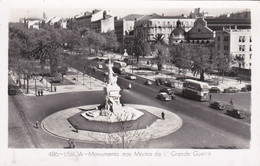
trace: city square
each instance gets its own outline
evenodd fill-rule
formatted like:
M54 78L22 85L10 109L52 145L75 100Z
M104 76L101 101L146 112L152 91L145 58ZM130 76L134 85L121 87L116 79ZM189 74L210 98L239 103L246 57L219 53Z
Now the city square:
M119 148L208 149L250 149L251 133L251 78L252 52L251 13L249 9L243 9L226 14L212 15L198 7L188 13L182 13L178 15L153 14L144 14L132 13L123 17L104 9L94 9L66 18L61 18L42 13L42 18L32 18L20 17L18 22L9 22L9 41L8 102L9 106L8 117L8 148L56 148L60 149L75 148L83 149L88 148Z

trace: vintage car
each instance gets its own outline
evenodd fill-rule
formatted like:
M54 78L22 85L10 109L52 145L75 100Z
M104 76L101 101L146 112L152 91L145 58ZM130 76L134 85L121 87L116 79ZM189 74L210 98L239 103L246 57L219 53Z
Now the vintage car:
M163 101L170 101L172 99L171 96L164 92L160 92L157 96L157 98Z
M170 88L163 87L165 88L161 88L160 91L160 92L164 92L168 94L172 99L175 99L174 91Z
M210 107L218 110L222 110L226 107L223 105L224 104L218 101L217 101L210 103Z
M241 110L234 108L232 109L228 109L227 111L227 115L240 119L244 119L245 117L245 115L241 113Z
M246 87L242 87L241 90L242 92L246 92L251 91L251 85L249 84L247 85L244 86Z
M149 86L152 85L152 81L146 80L144 83L144 84Z
M222 91L217 87L211 87L209 90L210 93L220 93Z
M8 88L8 94L11 95L16 95L16 90L15 86L11 85L9 85Z
M126 79L132 80L136 80L136 76L128 74L128 75L125 76Z
M165 86L172 88L175 88L175 82L170 81L166 81L165 84Z
M239 90L235 87L231 87L224 89L223 93L237 93Z

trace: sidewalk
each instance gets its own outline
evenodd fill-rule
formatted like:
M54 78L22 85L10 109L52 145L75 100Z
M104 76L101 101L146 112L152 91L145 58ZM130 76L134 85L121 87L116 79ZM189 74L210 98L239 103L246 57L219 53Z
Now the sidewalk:
M37 91L39 90L43 90L43 95L48 95L60 93L76 92L83 91L101 91L105 85L105 83L101 81L87 75L84 76L84 81L83 78L83 73L79 72L77 77L77 72L74 68L69 68L67 73L69 73L63 77L73 83L66 85L58 84L53 84L52 89L51 91L51 84L47 80L43 78L41 82L39 77L36 80L36 93L35 90L35 80L30 78L29 83L29 93L26 93L27 89L26 90L27 82L26 80L25 82L25 89L24 86L24 80L20 78L21 83L21 87L20 89L23 94L27 96L36 96ZM18 78L18 77L15 73L11 73L10 75L14 81L15 83ZM78 80L73 80L73 78L78 78ZM56 88L56 93L54 90L54 85Z

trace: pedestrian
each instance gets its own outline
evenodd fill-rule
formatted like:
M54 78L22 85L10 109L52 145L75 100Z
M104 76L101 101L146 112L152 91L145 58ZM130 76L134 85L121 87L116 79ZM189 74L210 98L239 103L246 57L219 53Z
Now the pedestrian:
M54 90L56 93L56 86L54 86Z
M43 90L41 90L40 94L41 92L41 96L43 96Z
M68 140L69 148L73 147L72 146L72 140L70 139Z
M163 121L165 118L165 113L163 111L161 114Z
M39 123L40 122L36 121L35 125L35 129L36 127L38 130Z
M240 85L242 81L240 78L239 82L240 80Z
M128 87L130 90L132 86L131 83L129 83Z
M71 141L71 144L72 148L75 148L75 143L73 138Z
M40 90L38 90L38 96L40 96Z
M79 125L78 122L76 122L75 129L75 130L78 134L78 129Z
M233 99L231 98L230 103L233 107L234 102L233 104Z

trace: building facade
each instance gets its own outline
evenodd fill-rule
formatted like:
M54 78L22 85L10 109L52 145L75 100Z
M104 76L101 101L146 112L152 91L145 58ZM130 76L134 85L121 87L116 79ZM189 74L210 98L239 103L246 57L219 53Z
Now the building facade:
M158 35L158 34L162 34L164 38L167 43L170 41L168 40L172 31L176 28L177 22L178 21L180 21L183 29L186 31L190 30L193 26L195 19L181 16L164 16L160 15L153 13L155 14L147 15L145 16L135 22L135 33L142 33L146 41L150 42L154 40L154 37Z
M72 29L83 28L89 28L93 30L98 33L106 33L106 32L114 30L114 20L118 18L115 15L109 11L103 10L94 10L91 12L85 12L79 15L74 16L74 18L71 18L68 22L68 28Z
M135 14L131 14L126 16L121 19L115 21L115 33L117 37L117 39L119 43L119 53L124 53L125 49L128 49L128 45L131 40L134 36L134 33L135 21L143 17L145 15ZM130 50L125 50L129 53L130 53Z
M252 48L252 44L251 31L250 29L227 29L229 30L218 31L216 32L215 45L215 51L218 55L222 54L223 55L230 56L231 60L230 67L233 67L243 69L251 69Z

